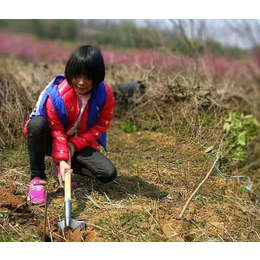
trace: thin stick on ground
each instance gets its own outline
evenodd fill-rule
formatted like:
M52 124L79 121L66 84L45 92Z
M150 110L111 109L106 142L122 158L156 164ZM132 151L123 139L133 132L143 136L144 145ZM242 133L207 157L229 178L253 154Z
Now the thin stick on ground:
M86 225L94 227L104 231L106 231L108 230L97 225L90 223L86 223Z
M61 231L62 229L62 234L64 239L66 240L64 232L64 229L62 227ZM61 219L59 215L59 220L61 223Z
M66 238L61 236L55 232L52 232L53 234L67 242L69 242Z
M45 205L44 216L44 220L43 235L43 242L47 241L46 240L46 230L47 216L47 188L46 186L45 195Z
M50 234L51 242L53 242L52 231L51 230L49 218L48 217L48 222L49 230Z
M188 206L190 202L194 196L200 188L205 182L208 178L210 174L213 170L215 166L219 159L219 157L220 149L222 148L222 144L224 139L227 134L228 133L225 133L222 138L220 142L220 143L216 156L216 158L210 170L207 174L205 178L203 180L198 186L189 198L185 205L184 206L182 210L180 216L179 214L179 218L182 218L184 214L184 213Z
M94 201L92 197L84 193L85 196L98 208L101 209L101 207Z
M24 202L17 207L11 211L11 213L15 213L15 211L24 205L28 203L28 201L26 201Z
M180 213L179 218L182 218L184 214L184 213L188 206L190 202L194 196L200 188L205 182L208 178L210 174L214 168L219 159L219 156L217 155L216 159L213 164L210 170L207 174L203 181L201 182L192 194L186 203L182 210L181 215Z

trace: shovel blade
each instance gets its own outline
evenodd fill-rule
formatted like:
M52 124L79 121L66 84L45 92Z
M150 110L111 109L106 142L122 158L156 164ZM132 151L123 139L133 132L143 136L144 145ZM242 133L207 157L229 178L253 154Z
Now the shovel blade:
M86 226L84 222L85 221L77 221L73 219L70 219L70 224L68 225L66 225L65 220L61 221L57 223L57 227L63 229L67 226L69 226L74 229L81 228L83 230L87 229L86 228Z
M57 228L64 229L65 227L65 221L63 220L64 221L59 221L57 224Z
M84 221L77 221L73 219L71 219L71 221L70 225L73 229L82 228L82 230L85 230L86 229L86 225L85 225Z

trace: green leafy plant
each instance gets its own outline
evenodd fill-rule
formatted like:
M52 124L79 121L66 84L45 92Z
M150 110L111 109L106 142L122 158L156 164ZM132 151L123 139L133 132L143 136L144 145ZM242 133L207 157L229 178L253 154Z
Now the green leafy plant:
M210 146L203 152L206 153L210 153L214 148L214 146Z
M225 139L224 148L222 151L221 158L226 157L230 159L243 162L248 159L247 151L247 147L248 143L256 138L259 133L260 128L260 124L256 118L252 115L245 115L240 111L233 112L229 110L228 116L225 120L224 126L224 130L227 135Z
M2 218L8 215L8 210L4 210L0 212L0 218Z
M141 128L140 127L135 121L136 120L130 120L129 123L125 124L121 124L121 128L124 132L129 133L137 131Z

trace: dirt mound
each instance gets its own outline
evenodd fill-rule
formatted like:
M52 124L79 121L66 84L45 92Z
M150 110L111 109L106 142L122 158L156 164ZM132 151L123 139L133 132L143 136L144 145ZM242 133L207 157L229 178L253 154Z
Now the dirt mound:
M90 229L85 230L81 230L81 228L75 229L70 228L72 227L65 227L63 232L62 233L62 229L57 228L57 221L53 219L51 219L49 225L50 223L50 230L47 223L46 234L46 241L61 242L103 242L105 241L97 237L97 233L94 231Z
M0 189L0 207L6 207L16 212L25 213L29 213L30 211L25 198L19 195L16 195L17 189L15 186L7 186L7 187Z
M27 203L26 199L20 195L16 194L17 190L18 189L14 186L8 186L0 189L0 224L6 224L8 223L12 225L16 225L26 223L32 226L36 226L36 222L34 218L33 217L34 215L29 208L29 206Z

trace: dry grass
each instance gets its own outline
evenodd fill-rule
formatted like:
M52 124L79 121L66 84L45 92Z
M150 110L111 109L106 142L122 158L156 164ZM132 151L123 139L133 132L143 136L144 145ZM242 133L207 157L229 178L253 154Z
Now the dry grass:
M75 176L79 188L72 192L73 218L82 219L88 224L88 230L95 231L98 239L109 241L259 241L260 222L258 218L259 212L259 202L254 200L239 187L245 184L234 180L226 180L214 171L191 202L182 219L178 217L186 201L208 172L213 163L214 153L205 154L205 149L211 145L218 146L222 135L223 120L228 110L240 107L245 111L254 113L259 101L259 95L255 88L254 83L231 80L214 80L207 77L200 82L191 75L170 74L159 71L148 71L138 67L126 68L108 68L106 80L113 87L118 83L134 80L143 80L147 87L147 93L141 103L135 103L131 109L125 112L117 110L108 135L108 158L114 162L118 170L118 178L113 182L106 185L82 176ZM28 155L26 151L21 130L42 88L57 74L63 72L63 64L53 64L35 63L9 59L2 59L0 68L0 117L2 121L0 125L0 161L0 192L11 185L15 185L15 195L24 200L23 204L18 210L11 205L0 205L0 241L41 241L44 218L44 208L27 205L25 201L28 192L29 174ZM63 218L63 190L58 187L57 181L51 170L49 157L46 163L48 181L48 220ZM253 144L248 164L240 168L224 168L231 174L247 174L253 179L253 191L260 194L259 179L259 168L257 164L248 167L258 152L257 146ZM127 133L122 130L121 124L129 121L133 116L141 127L139 131ZM20 208L27 209L27 215L21 212Z

